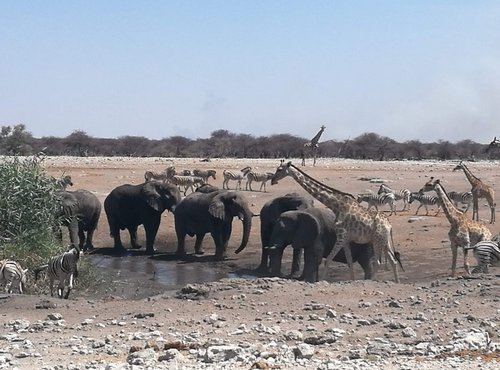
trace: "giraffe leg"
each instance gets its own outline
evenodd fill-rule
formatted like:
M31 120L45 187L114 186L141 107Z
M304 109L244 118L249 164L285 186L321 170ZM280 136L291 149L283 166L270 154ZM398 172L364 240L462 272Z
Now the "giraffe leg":
M469 275L471 274L470 269L468 258L468 251L467 247L471 244L469 243L466 247L465 246L463 250L464 260L464 269L467 275Z
M473 212L472 219L474 220L478 220L478 199L477 195L474 195L473 198Z
M352 255L349 243L347 239L347 231L343 229L339 230L336 230L337 238L336 243L330 254L332 258L336 256L338 252L342 249L344 250L346 261L349 267L351 280L355 280L354 272Z
M452 276L456 276L456 268L457 256L458 250L457 252L457 247L456 243L452 242L451 244L452 256L451 274Z

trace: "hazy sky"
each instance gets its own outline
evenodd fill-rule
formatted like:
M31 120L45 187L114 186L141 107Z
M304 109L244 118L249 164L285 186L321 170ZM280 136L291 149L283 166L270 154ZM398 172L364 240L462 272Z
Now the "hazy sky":
M327 127L321 140L353 138L365 132L372 132L401 141L416 139L425 141L469 139L488 144L494 136L500 136L500 1L462 0L359 0L300 1L286 0L110 1L0 1L0 126L24 123L35 137L52 136L64 137L76 130L82 130L95 137L143 136L157 139L177 135L195 138L209 137L211 132L221 129L258 136L285 133L310 138L323 124Z

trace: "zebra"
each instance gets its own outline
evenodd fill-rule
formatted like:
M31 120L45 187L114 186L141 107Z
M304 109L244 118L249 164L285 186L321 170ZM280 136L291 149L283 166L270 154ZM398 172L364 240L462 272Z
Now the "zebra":
M258 173L251 171L247 173L246 191L247 190L253 191L252 187L251 189L251 184L253 181L261 183L259 191L262 191L263 188L265 192L267 192L266 187L266 182L272 179L274 173Z
M372 206L378 211L378 205L388 204L391 210L390 215L395 214L396 213L395 208L395 194L391 193L387 193L383 194L359 194L357 198L358 203L367 202L369 211Z
M211 176L215 181L216 177L216 170L206 170L194 169L193 171L193 175L199 177L203 178L204 182L204 183L208 183L208 180Z
M468 210L473 201L473 196L471 191L463 192L450 191L447 194L450 199L454 204L457 209L458 209L458 203L461 203L466 205L466 209L462 212L466 213Z
M187 194L187 190L191 188L191 192L194 192L194 186L196 186L200 185L204 183L203 178L195 176L185 176L175 175L168 179L171 183L179 187L184 186L184 193L185 197Z
M5 292L12 293L14 286L17 286L20 294L22 294L26 284L26 277L27 269L23 269L19 263L15 261L9 260L2 260L0 263L0 283L5 283Z
M151 171L149 170L145 171L144 176L146 182L154 180L156 181L160 181L164 182L169 180L170 177L176 174L175 167L171 166L165 169L165 170L160 172L156 171Z
M78 248L74 247L68 251L56 256L50 258L47 264L34 268L35 280L36 281L40 272L44 270L48 270L47 274L49 279L51 296L53 296L53 288L54 280L58 280L59 282L57 291L59 299L63 297L64 289L66 282L68 288L64 298L67 299L71 290L73 287L73 281L78 275L77 264L79 259L80 251Z
M389 185L381 184L379 188L378 193L379 195L385 193L393 193L395 196L396 201L402 199L404 203L404 205L402 211L405 211L408 205L408 211L410 208L410 195L411 191L408 189L402 189L395 191L388 186Z
M246 175L250 172L252 168L250 166L246 166L248 167L245 167L239 171L232 171L224 170L223 173L224 180L223 181L223 189L229 189L228 183L231 180L237 181L236 190L240 189L241 191L241 182Z
M420 204L415 213L415 215L417 215L419 210L423 205L426 211L426 215L428 215L429 211L428 210L428 206L437 204L437 211L435 215L436 216L440 213L440 209L441 205L437 196L424 194L419 192L411 192L410 194L410 198L409 202L410 204L415 200L419 201L421 203Z
M485 240L479 242L474 245L470 246L464 248L464 252L472 249L478 264L473 270L472 273L488 273L488 269L490 265L495 266L500 266L500 247L498 242L493 240Z

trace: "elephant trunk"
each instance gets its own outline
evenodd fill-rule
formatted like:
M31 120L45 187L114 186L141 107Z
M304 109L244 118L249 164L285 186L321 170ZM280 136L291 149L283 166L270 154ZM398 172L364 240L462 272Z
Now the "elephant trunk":
M243 234L241 244L239 247L235 252L237 254L241 252L246 246L249 240L251 230L252 220L253 215L250 209L246 208L242 213L240 217L242 221L243 229Z

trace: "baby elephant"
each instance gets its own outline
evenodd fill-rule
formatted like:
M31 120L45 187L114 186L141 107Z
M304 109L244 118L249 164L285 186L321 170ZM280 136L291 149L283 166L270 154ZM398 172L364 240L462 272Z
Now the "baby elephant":
M270 256L271 274L276 276L280 275L282 257L284 248L291 244L294 250L304 249L304 260L303 279L308 282L317 282L319 278L318 270L322 259L330 254L336 241L336 234L334 228L336 216L330 209L313 208L301 210L293 210L282 213L278 219L273 229L268 249ZM371 279L373 275L372 259L374 255L372 245L351 244L351 248L353 260L358 262L364 270L365 279ZM335 261L347 263L343 249L332 259Z

